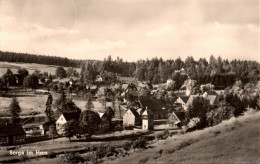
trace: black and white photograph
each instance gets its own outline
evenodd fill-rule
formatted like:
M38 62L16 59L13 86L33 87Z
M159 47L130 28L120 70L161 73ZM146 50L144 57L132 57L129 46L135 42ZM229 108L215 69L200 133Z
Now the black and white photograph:
M259 34L260 8L259 0L0 0L0 163L49 164L88 164L103 163L116 164L163 163L167 164L182 163L186 164L197 163L210 163L214 164L225 163L260 163L260 49Z

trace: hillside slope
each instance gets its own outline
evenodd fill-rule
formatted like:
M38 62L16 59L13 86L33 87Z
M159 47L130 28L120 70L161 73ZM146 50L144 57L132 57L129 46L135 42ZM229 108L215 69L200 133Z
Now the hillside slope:
M260 114L259 112L253 115L243 116L239 118L233 118L220 124L216 126L207 128L203 130L191 132L191 133L177 135L170 138L165 141L155 142L150 149L143 151L136 152L126 157L111 161L111 163L239 163L243 162L252 163L260 163Z

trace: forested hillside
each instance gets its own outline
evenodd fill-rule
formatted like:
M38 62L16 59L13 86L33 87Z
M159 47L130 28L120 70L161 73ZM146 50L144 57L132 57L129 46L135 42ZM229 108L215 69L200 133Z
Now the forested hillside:
M233 85L236 80L240 80L244 83L255 82L260 79L260 64L255 61L228 60L220 57L215 58L212 54L208 62L205 58L201 58L197 61L191 56L183 60L180 57L176 59L166 60L155 58L144 60L139 60L136 62L131 62L123 61L123 59L118 57L114 61L110 55L102 61L94 60L74 60L66 58L38 55L26 54L22 53L4 52L0 51L0 61L15 62L33 63L71 67L84 67L87 62L88 69L95 72L94 74L98 74L102 71L117 73L121 76L134 77L141 81L149 81L154 84L165 83L168 79L172 79L175 81L183 81L188 78L187 75L181 74L178 70L184 69L190 78L197 81L198 84L205 84L210 83L216 86L216 88L222 89L227 87Z
M148 60L140 60L131 63L125 62L120 58L115 59L117 60L112 60L111 56L110 56L102 61L87 62L92 66L88 66L90 70L100 71L105 70L105 71L117 73L123 76L129 76L134 77L141 81L149 81L154 84L165 83L169 78L177 82L180 82L180 85L175 86L179 86L187 79L187 75L192 79L197 81L198 84L205 84L210 83L214 85L218 89L223 89L229 86L233 85L236 80L241 80L243 83L254 82L258 81L260 78L260 64L255 61L228 60L224 60L220 57L216 58L213 55L208 62L205 58L201 58L197 61L194 60L193 57L188 57L184 62L180 57L175 60L166 60L155 58ZM179 70L183 69L188 73L183 75Z
M78 60L74 60L66 58L50 56L38 55L23 53L6 52L0 51L0 61L13 62L33 63L35 63L49 65L53 65L71 67L79 67L82 61Z

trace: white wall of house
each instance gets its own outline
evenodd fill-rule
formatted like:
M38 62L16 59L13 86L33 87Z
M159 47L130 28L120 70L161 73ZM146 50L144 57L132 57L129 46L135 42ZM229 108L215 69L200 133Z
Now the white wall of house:
M56 128L57 130L62 128L62 124L63 125L67 122L64 116L63 117L63 113L56 122Z
M135 124L135 115L130 111L132 110L126 110L128 111L124 114L123 119L123 125L126 127L130 126L134 126Z

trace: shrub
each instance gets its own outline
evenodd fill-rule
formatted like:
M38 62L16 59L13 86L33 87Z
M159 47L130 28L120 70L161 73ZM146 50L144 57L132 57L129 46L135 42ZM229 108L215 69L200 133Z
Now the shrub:
M56 157L56 153L52 152L48 154L47 157L48 158L55 158Z
M192 131L198 129L198 125L200 122L200 118L196 117L191 119L190 120L187 126L187 130L185 131L189 132L187 131Z
M118 152L114 146L109 145L106 149L106 156L109 157L115 155L119 154L118 153Z
M105 146L102 145L97 148L95 153L96 153L97 158L102 158L106 156L107 151Z
M127 151L131 149L132 145L132 142L128 141L126 141L123 145L122 147Z
M147 145L147 141L144 137L140 137L138 140L134 141L133 146L134 149L138 148L143 149L145 149Z
M165 130L161 133L158 133L156 136L156 138L157 140L166 139L170 136L170 134L169 130Z
M97 157L95 153L89 153L85 156L85 160L93 163L97 163L98 158Z
M109 146L105 146L101 145L102 146L97 147L96 151L96 155L98 158L102 158L106 156L108 157L110 156L117 155L118 153L118 152L114 146L110 146L109 144Z
M69 154L65 154L63 159L63 163L82 163L86 160L78 154L77 152L77 154L71 153L67 153Z
M213 126L211 125L216 125L220 123L224 120L227 120L234 116L234 111L235 109L233 107L229 106L224 106L226 107L221 107L213 110L208 113L207 114L207 121L208 125Z
M251 115L257 113L258 111L252 108L247 108L245 112L244 111L244 115Z

